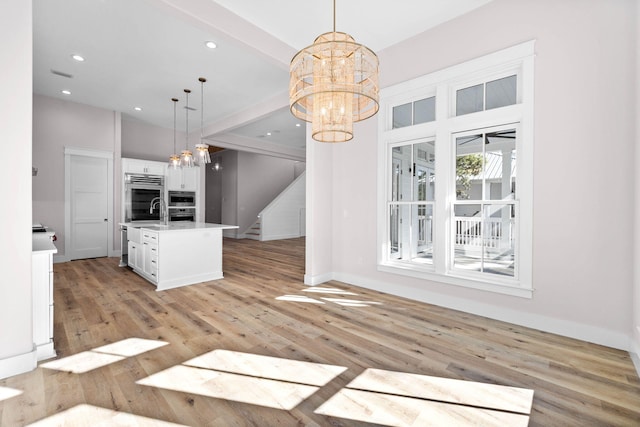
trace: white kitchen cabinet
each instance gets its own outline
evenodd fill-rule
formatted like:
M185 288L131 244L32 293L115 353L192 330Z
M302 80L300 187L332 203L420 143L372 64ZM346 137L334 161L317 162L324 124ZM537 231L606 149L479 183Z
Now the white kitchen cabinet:
M143 240L143 248L144 254L143 267L142 272L152 283L157 284L158 280L158 233L144 229L142 230Z
M57 250L52 242L43 241L38 243L34 240L34 248L32 254L32 275L33 319L33 339L37 353L37 359L40 360L56 357L53 340L54 312L53 289L53 281L54 277L53 268L53 255Z
M140 264L140 260L142 257L140 245L139 243L133 242L130 239L128 242L128 265L135 270L139 269L141 268Z
M127 231L128 247L128 265L135 270L141 270L143 267L143 255L142 238L140 228L128 227Z
M165 175L166 167L164 162L159 162L155 161L134 159L126 158L122 158L122 169L123 173L138 173L154 175Z
M197 191L198 187L200 168L198 167L193 167L191 168L177 168L179 169L168 168L167 173L166 186L169 191Z

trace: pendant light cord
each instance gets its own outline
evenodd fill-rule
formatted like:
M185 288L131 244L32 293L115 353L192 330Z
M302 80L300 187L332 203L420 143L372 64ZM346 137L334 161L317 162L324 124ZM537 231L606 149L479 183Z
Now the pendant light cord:
M335 34L336 30L336 0L333 0L333 31Z
M188 125L189 107L189 93L192 91L188 89L183 89L186 94L186 105L185 109L186 113L186 137L185 150L188 150L189 135L188 131L189 127Z
M173 136L173 152L175 155L176 151L176 119L177 115L176 111L176 107L178 100L177 98L172 98L172 99L174 106L174 117Z
M201 83L201 122L200 139L200 143L202 143L203 135L203 121L204 101L204 83L206 82L206 78L200 77L199 80Z

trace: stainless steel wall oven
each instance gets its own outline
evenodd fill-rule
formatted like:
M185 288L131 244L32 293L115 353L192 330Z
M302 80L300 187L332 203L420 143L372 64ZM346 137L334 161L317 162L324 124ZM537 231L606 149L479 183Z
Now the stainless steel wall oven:
M125 215L124 222L147 221L159 221L164 201L164 177L159 175L153 175L125 173L124 177L125 181Z

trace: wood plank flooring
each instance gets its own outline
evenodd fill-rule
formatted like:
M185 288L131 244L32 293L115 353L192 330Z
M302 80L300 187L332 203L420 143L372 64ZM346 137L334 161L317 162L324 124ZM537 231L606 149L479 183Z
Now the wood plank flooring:
M350 419L350 410L325 409L334 396L340 396L342 405L371 392L353 388L372 372L392 371L396 382L400 373L485 383L534 390L529 426L640 426L640 382L629 356L625 352L335 282L323 283L324 292L313 292L303 285L304 263L304 238L270 242L224 239L224 279L162 292L126 268L118 268L118 259L104 258L55 264L55 345L59 360L82 352L99 357L120 351L118 345L100 348L132 337L163 343L135 355L120 356L119 361L81 373L45 368L46 360L34 371L0 381L0 426L23 426L42 420L42 425L59 425L74 413L98 418L121 413L126 426L147 418L189 426L354 426L373 425L362 419ZM273 406L261 400L250 385L228 392L235 396L250 393L239 398L228 398L225 390L205 395L187 387L180 377L163 387L161 382L173 371L183 376L195 371L200 387L213 385L211 378L244 375L242 383L275 386ZM286 381L287 387L305 391L290 410L279 407L278 381ZM324 381L307 380L312 373L300 374L299 364L278 363L279 358L311 363L315 370L335 372ZM379 402L375 408L359 407L353 413L382 415L378 425L395 425L381 421L398 409ZM405 425L438 425L435 418L412 418L407 408L402 415ZM405 400L423 404L421 396L383 395L376 393L376 402ZM225 355L225 362L201 365L191 359L216 355ZM250 374L234 371L234 361L253 360ZM23 392L2 400L4 387ZM326 288L335 288L350 293L337 293ZM396 385L393 390L413 389ZM294 387L295 382L313 383ZM342 369L317 367L321 364Z

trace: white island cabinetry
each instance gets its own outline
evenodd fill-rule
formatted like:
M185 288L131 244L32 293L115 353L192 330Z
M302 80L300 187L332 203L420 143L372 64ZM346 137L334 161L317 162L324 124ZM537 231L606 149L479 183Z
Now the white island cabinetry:
M222 263L222 233L224 229L233 229L239 227L227 225L203 223L180 223L173 225L155 225L138 227L134 224L127 222L128 233L129 265L137 273L155 285L158 291L219 279L223 278Z

